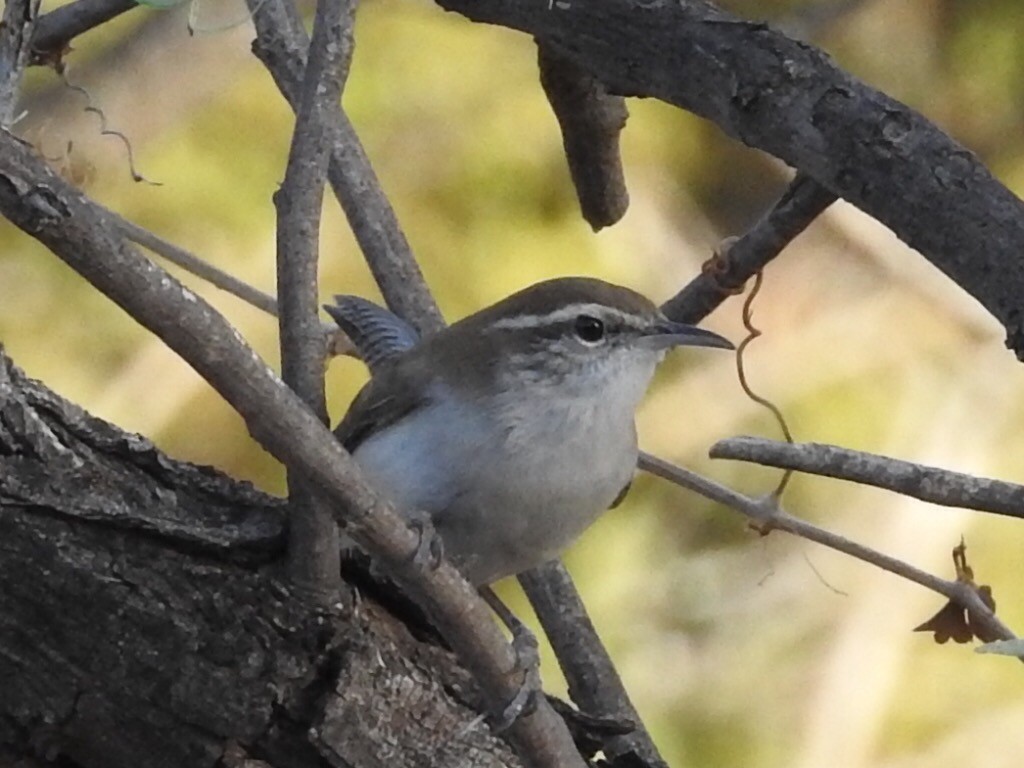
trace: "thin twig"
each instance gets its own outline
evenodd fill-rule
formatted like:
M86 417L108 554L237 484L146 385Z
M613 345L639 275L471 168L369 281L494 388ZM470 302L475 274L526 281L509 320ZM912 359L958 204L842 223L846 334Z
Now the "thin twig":
M336 105L330 117L332 149L328 180L346 215L358 243L389 308L416 328L423 335L440 329L444 323L392 208L369 162L358 136L340 105ZM252 50L269 70L279 89L294 109L298 108L299 90L308 44L306 35L291 0L247 0L258 34Z
M110 223L122 232L126 238L213 285L233 295L254 307L276 317L278 313L278 305L274 297L229 274L183 248L126 219L112 210L103 208L103 213Z
M874 486L940 505L966 508L1024 519L1024 486L1000 480L985 478L831 445L814 443L784 443L762 438L741 436L721 440L710 448L711 458L733 459L840 479Z
M126 243L123 237L81 193L52 171L30 149L7 132L0 131L0 213L39 241L178 353L241 414L254 438L286 466L295 467L315 480L331 501L332 514L409 596L418 601L476 679L493 711L499 711L518 691L518 676L507 673L515 667L514 653L476 592L451 565L443 562L435 569L423 569L412 558L420 539L393 507L375 491L331 433L214 309ZM533 713L520 717L509 732L528 765L547 768L584 766L561 719L541 696Z
M743 236L733 241L723 253L715 257L705 270L677 294L662 305L663 312L672 320L696 324L730 296L739 293L748 279L759 272L836 200L835 195L804 174L797 174L784 193L771 209Z
M72 39L83 33L108 21L123 13L139 6L135 0L76 0L42 15L38 20L34 34L31 40L32 56L32 63L45 63L59 65L60 58Z
M274 199L278 210L277 263L282 378L325 424L329 424L324 387L325 344L318 317L318 263L320 218L328 159L326 122L331 106L340 100L344 37L350 37L355 5L341 0L319 0L299 107L284 180ZM327 504L307 476L294 467L288 467L289 506L288 568L294 584L304 596L325 607L336 601L340 590L340 564L338 531Z
M709 479L642 451L638 464L640 468L677 485L694 491L740 513L754 521L758 530L764 533L777 529L793 534L856 558L913 582L944 596L971 613L973 620L994 638L1011 639L1017 636L982 602L974 590L960 582L946 580L916 568L904 562L797 518L782 510L774 496L755 499L738 493Z
M225 291L273 317L278 317L278 303L274 297L229 274L183 248L124 218L115 212L96 204L101 209L112 225L120 229L127 239L166 259L175 265ZM321 321L321 329L328 353L333 356L355 354L355 346L345 333L333 322Z
M589 717L634 724L629 733L608 738L602 745L602 751L613 764L623 763L640 768L667 768L636 710L606 649L602 643L587 613L569 573L559 561L523 573L517 576L534 609L554 650L567 681L570 698Z

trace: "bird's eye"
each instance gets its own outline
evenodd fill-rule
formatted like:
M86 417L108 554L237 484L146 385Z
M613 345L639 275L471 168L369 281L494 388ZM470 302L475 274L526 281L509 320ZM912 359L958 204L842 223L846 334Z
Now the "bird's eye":
M604 337L605 329L604 323L598 318L588 315L580 315L575 322L575 333L582 341L592 344L599 342Z

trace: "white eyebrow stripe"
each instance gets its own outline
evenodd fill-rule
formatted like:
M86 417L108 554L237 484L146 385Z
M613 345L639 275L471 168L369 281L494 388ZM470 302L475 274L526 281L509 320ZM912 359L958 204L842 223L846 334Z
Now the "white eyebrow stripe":
M599 318L607 318L610 314L625 324L635 328L639 325L635 316L612 307L593 303L575 303L545 314L516 315L500 319L491 324L492 329L515 329L530 328L545 325L552 325L574 319L578 316L586 314L595 316Z

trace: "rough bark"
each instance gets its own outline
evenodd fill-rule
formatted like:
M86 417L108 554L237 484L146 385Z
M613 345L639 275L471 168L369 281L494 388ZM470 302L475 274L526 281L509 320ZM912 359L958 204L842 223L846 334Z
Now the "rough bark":
M493 737L466 703L475 697L471 681L446 652L413 639L397 621L368 600L341 602L356 608L317 612L292 597L276 576L284 546L284 505L211 469L170 460L142 437L121 432L64 401L18 371L0 351L0 742L10 755L64 756L69 765L137 768L228 764L245 754L277 766L516 766L508 746Z

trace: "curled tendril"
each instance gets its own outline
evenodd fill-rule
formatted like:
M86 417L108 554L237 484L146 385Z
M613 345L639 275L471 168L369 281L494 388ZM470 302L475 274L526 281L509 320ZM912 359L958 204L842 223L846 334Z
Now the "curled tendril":
M745 370L743 354L748 345L763 334L760 330L754 326L752 321L753 303L759 292L763 281L762 271L758 271L754 276L754 280L751 290L744 301L742 309L742 321L748 334L737 347L736 356L736 364L739 381L742 389L751 400L767 409L772 413L788 443L794 442L790 429L780 409L771 401L755 393L749 385ZM785 489L793 473L793 469L786 469L777 487L772 493L772 497L779 498Z
M134 182L142 182L154 186L161 186L160 182L151 181L137 172L134 162L133 149L129 139L121 132L108 127L106 117L102 109L94 105L90 93L83 87L71 82L67 76L66 69L62 69L58 74L66 88L82 95L86 101L86 105L83 109L84 112L96 115L100 121L100 136L112 136L118 138L126 149L130 174Z

